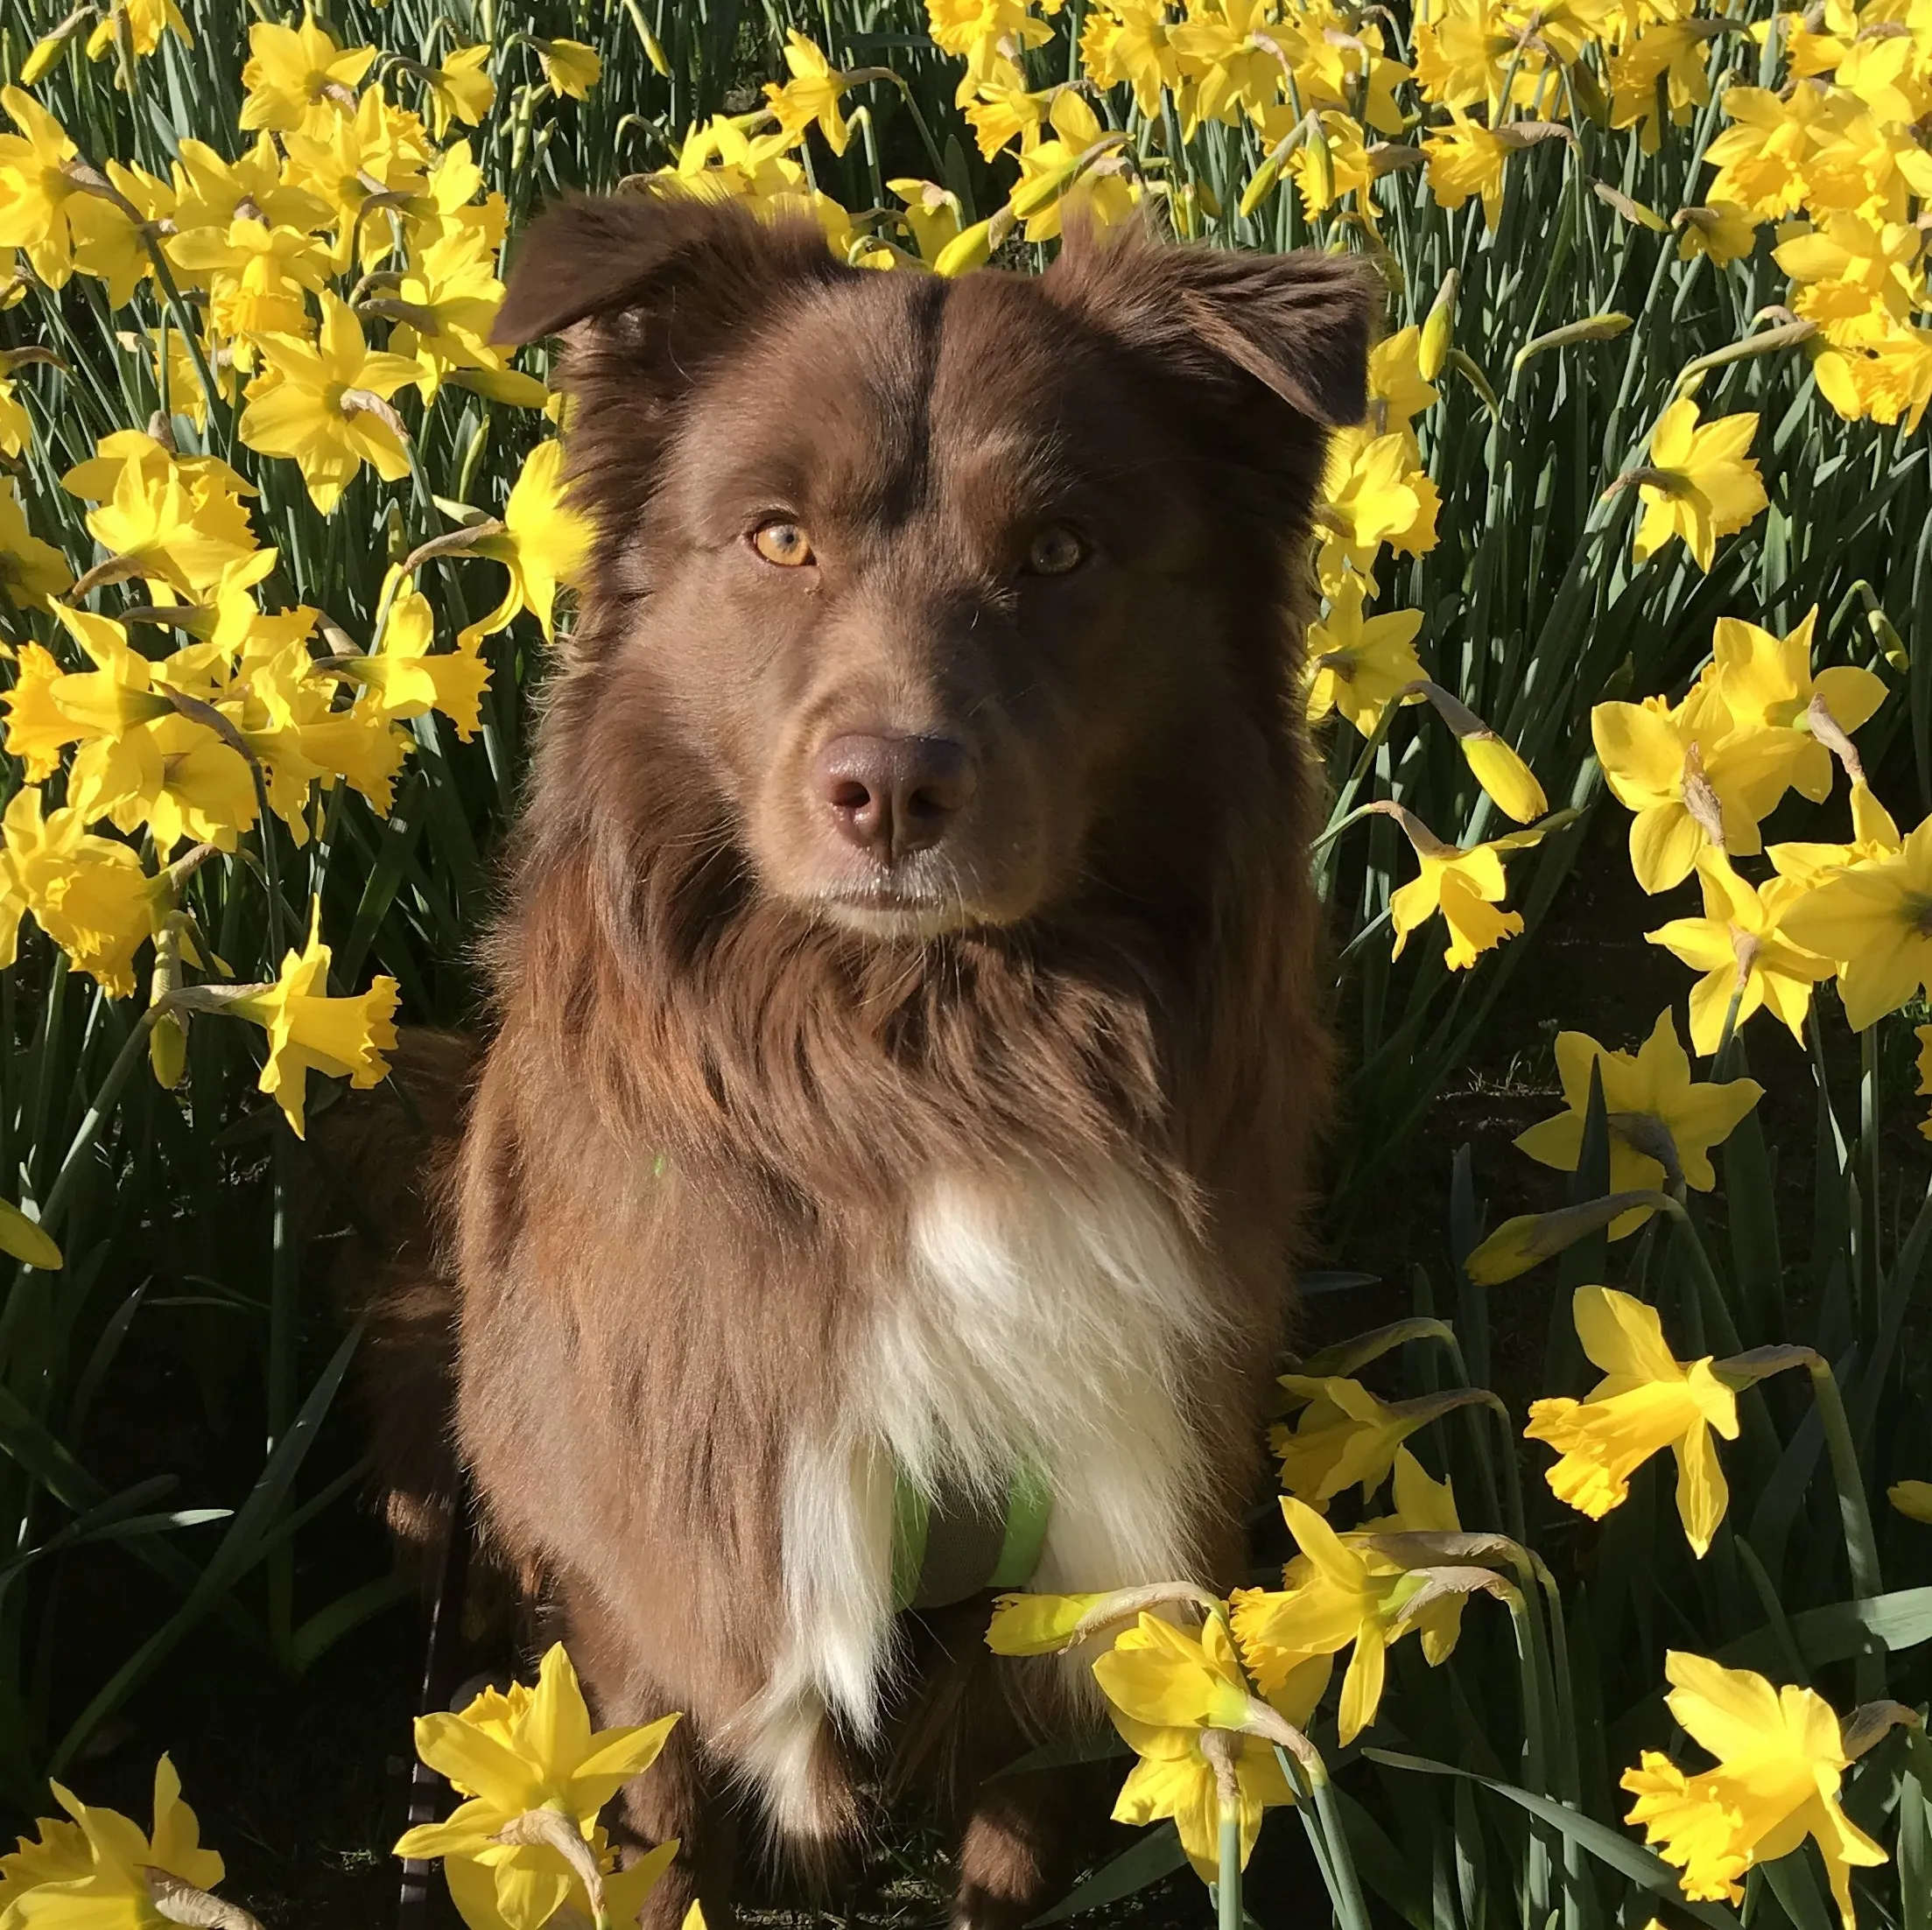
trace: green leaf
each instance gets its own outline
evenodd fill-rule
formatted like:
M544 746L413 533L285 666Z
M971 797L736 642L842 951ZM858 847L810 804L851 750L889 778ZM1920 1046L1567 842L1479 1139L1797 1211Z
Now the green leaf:
M200 1620L220 1597L264 1555L295 1480L313 1445L362 1337L360 1323L344 1338L273 1450L214 1554L175 1613L147 1639L96 1693L68 1728L49 1765L49 1774L58 1775L96 1727Z
M1552 1827L1600 1861L1651 1893L1670 1896L1676 1909L1719 1930L1738 1930L1738 1918L1719 1905L1684 1899L1678 1890L1676 1872L1660 1857L1610 1827L1582 1814L1559 1802L1495 1779L1434 1760L1367 1749L1362 1752L1374 1761L1416 1772L1465 1778L1494 1792Z
M349 1591L309 1618L295 1632L291 1648L292 1664L298 1674L305 1671L330 1647L358 1626L390 1607L411 1597L414 1590L404 1576L393 1573L377 1577Z
M994 1779L1046 1770L1117 1758L1134 1753L1118 1732L1111 1727L1046 1743L1023 1754L995 1772Z
M1186 1855L1172 1821L1163 1821L1126 1850L1083 1880L1061 1901L1031 1920L1033 1926L1045 1926L1135 1894L1188 1864Z

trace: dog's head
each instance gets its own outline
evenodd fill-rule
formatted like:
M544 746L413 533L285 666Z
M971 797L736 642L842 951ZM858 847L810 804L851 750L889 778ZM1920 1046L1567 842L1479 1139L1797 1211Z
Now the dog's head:
M596 533L590 601L565 685L598 771L630 768L604 808L645 810L662 784L692 786L758 888L854 931L890 938L1018 923L1120 863L1198 864L1227 775L1279 741L1287 698L1295 549L1305 537L1328 426L1360 416L1373 301L1358 263L1319 254L1264 256L1076 236L1043 277L981 272L959 280L843 268L809 223L763 225L729 204L648 194L552 209L517 251L499 340L566 333L571 473Z

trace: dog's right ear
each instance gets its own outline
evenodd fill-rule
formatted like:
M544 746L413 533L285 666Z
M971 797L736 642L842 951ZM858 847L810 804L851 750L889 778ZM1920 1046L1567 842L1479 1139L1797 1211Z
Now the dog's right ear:
M570 198L551 207L529 228L514 252L507 296L493 326L492 340L499 345L522 344L563 333L574 343L599 329L612 332L629 347L642 347L661 334L666 347L698 347L708 325L729 333L767 311L777 293L801 282L822 284L848 273L828 254L821 230L807 218L763 223L734 202L654 189L605 199Z
M640 551L633 537L653 493L664 453L690 398L710 370L748 343L786 303L858 275L831 256L819 226L807 216L763 222L738 205L676 190L653 190L600 200L573 198L551 207L525 233L513 256L509 288L492 339L506 345L561 334L566 349L552 382L573 399L565 434L571 500L596 530L589 566L590 582L616 599L636 594ZM580 648L593 632L580 624Z

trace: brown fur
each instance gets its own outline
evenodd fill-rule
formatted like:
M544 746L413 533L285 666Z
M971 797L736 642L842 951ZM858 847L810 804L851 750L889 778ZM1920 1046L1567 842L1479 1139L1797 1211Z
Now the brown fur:
M788 1443L828 1420L856 1337L902 1262L909 1200L933 1173L1127 1172L1163 1202L1215 1287L1220 1330L1188 1390L1212 1477L1192 1529L1206 1565L1232 1580L1328 1064L1315 1007L1316 913L1303 871L1309 783L1295 716L1302 600L1297 579L1328 424L1359 415L1371 301L1352 263L1074 239L1043 277L878 276L840 268L809 225L761 226L729 206L647 196L554 210L523 243L499 333L516 340L566 329L570 473L597 537L589 586L547 698L505 917L491 948L497 1014L456 1177L460 1441L495 1536L552 1578L574 1654L606 1723L684 1709L677 1748L625 1797L631 1833L685 1844L646 1920L675 1923L692 1894L724 1911L741 1717L769 1675L781 1635L780 1499ZM1062 1881L1050 1812L988 1775L1045 1709L970 1641L973 1686L926 1715L964 1784L960 1920L1018 1924ZM915 916L825 828L809 774L818 745L848 730L950 735L971 748L979 790L936 854L905 867ZM862 1825L854 1751L829 1729L814 1756L814 1836L835 1842ZM1076 522L1093 556L1064 579L1023 574L1029 530ZM807 529L818 559L806 572L766 565L745 540L774 511Z

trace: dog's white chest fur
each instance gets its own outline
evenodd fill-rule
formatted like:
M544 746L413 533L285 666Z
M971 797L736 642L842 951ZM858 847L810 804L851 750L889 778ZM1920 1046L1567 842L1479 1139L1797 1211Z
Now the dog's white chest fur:
M937 1180L911 1211L903 1277L882 1284L868 1329L848 1358L847 1386L831 1433L791 1444L782 1521L787 1637L773 1681L745 1717L741 1755L785 1826L811 1829L809 1754L826 1711L862 1737L877 1729L890 1654L895 1468L930 1491L945 1480L998 1498L1022 1460L1045 1473L1052 1509L1034 1589L1065 1593L1192 1576L1199 1563L1189 1531L1205 1477L1183 1388L1217 1336L1197 1250L1143 1183L1113 1172L1081 1183L1022 1169L997 1183Z

